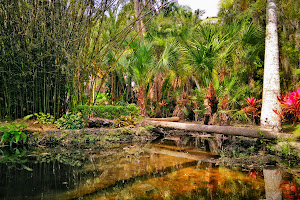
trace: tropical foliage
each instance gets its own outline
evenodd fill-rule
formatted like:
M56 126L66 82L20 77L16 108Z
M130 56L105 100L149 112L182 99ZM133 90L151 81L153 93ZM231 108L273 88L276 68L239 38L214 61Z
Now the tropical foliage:
M85 118L95 115L114 119L123 115L132 116L132 111L117 107L133 103L137 104L133 112L152 117L171 117L175 112L184 114L186 119L193 119L194 111L202 115L205 111L203 104L208 86L212 81L221 107L226 101L226 110L231 110L236 119L248 119L241 111L245 106L244 100L248 97L256 100L262 98L262 81L263 77L266 4L265 0L229 1L220 1L220 13L214 18L201 19L203 11L189 8L170 1L131 1L127 0L71 1L60 0L56 1L41 0L35 1L0 1L0 52L0 119L14 119L34 113L48 113L57 119L69 110L82 113ZM299 86L299 31L298 27L299 17L298 12L299 2L295 0L278 0L278 23L281 77L282 91L292 91ZM256 108L255 112L251 111L247 112L252 120L260 115ZM297 121L296 114L292 121Z
M260 100L256 100L252 95L251 97L247 97L247 105L249 106L245 107L244 108L244 112L251 117L253 124L255 121L257 117L259 119L261 104L260 106L261 102ZM257 121L259 121L258 119Z
M27 139L27 135L23 132L23 129L27 127L25 124L15 124L13 123L7 126L2 126L0 127L1 143L8 144L12 147L14 143L14 145L19 145L25 143Z
M281 112L274 110L275 113L281 116L283 120L288 121L292 121L294 125L296 123L300 116L300 88L299 88L293 92L289 94L283 95L280 97L278 97L278 99L280 103L282 111Z
M139 108L134 104L130 104L126 105L122 105L114 106L110 105L102 106L77 106L75 110L82 113L82 114L85 119L95 117L101 118L112 119L118 118L123 115L126 115L137 116L140 112Z

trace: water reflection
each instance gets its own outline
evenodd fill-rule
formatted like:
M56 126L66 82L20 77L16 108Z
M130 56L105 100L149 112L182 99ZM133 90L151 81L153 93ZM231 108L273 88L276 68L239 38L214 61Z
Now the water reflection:
M266 197L267 200L282 200L282 188L279 186L281 186L282 178L282 174L281 170L275 167L271 167L267 168L264 168L263 170L265 187Z
M299 199L299 186L292 177L283 174L281 170L276 168L265 168L263 172L251 171L244 172L239 169L234 169L218 166L215 161L219 157L207 151L200 151L196 146L187 146L180 143L173 145L171 141L177 141L172 137L169 142L161 144L127 145L103 151L85 153L80 151L61 149L41 149L26 151L2 152L0 159L0 199L129 199L239 199Z

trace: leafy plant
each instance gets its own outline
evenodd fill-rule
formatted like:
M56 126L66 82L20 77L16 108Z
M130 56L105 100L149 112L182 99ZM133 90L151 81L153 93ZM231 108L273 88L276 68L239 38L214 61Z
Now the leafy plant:
M282 111L281 110L281 114L279 111L273 110L275 113L281 116L282 120L289 121L293 121L294 126L295 125L300 115L300 88L298 88L298 89L291 93L286 95L282 95L279 99L279 97L277 97L280 103Z
M37 113L33 114L36 116L38 122L42 124L53 124L55 121L55 117L51 115L50 114L50 113L45 114L42 112Z
M289 143L283 143L280 147L280 153L284 156L296 156L297 154L297 153Z
M70 112L65 114L60 118L56 121L56 124L57 128L62 129L80 129L84 127L84 120L81 113L79 112L75 114Z
M16 124L12 123L8 126L2 126L0 127L0 131L4 133L2 134L1 138L1 142L5 144L8 142L11 148L13 144L14 144L18 145L22 143L25 143L27 139L27 136L22 130L27 127L25 124Z
M136 118L132 116L126 116L122 115L122 116L117 119L116 118L115 127L119 128L122 127L131 126L135 126L136 122Z
M261 111L260 112L261 107L260 102L261 104L261 100L256 100L255 97L251 96L252 97L247 97L247 102L248 106L246 107L244 107L244 112L249 116L252 118L252 122L253 124L258 117L259 120L259 116Z
M37 121L39 122L37 123L44 124L53 124L55 121L55 117L53 116L49 113L46 114L42 112L38 112L40 113L31 114L24 117L23 120L27 120L35 116Z
M234 120L236 120L240 122L249 123L251 120L246 113L242 110L234 112L233 116L232 116Z

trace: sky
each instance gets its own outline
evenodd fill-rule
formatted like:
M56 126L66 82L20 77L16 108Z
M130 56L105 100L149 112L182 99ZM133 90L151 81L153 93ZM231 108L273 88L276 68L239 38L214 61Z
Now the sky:
M216 16L219 8L218 9L218 4L219 0L178 0L178 3L181 5L186 5L190 7L193 11L197 9L204 10L205 10L206 13L203 15L202 19L204 19L207 17L212 17Z

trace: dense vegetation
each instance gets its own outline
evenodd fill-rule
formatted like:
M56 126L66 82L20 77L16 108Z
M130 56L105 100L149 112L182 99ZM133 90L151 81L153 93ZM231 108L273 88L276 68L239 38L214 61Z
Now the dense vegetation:
M159 117L171 116L176 109L182 109L188 118L193 110L203 111L203 100L210 82L212 82L216 90L221 109L232 111L236 119L243 120L243 114L239 111L247 105L245 100L249 95L261 100L263 75L266 1L262 0L220 1L220 11L217 18L201 19L202 10L193 11L189 8L163 0L159 1L101 0L76 0L72 1L64 0L53 1L43 0L32 1L24 0L5 0L0 2L0 39L1 43L0 74L0 119L13 119L40 112L49 113L57 118L62 116L67 110L71 110L80 105L118 104L135 103L141 108L142 114ZM295 90L299 84L299 0L278 0L278 25L280 52L281 84L282 93Z

